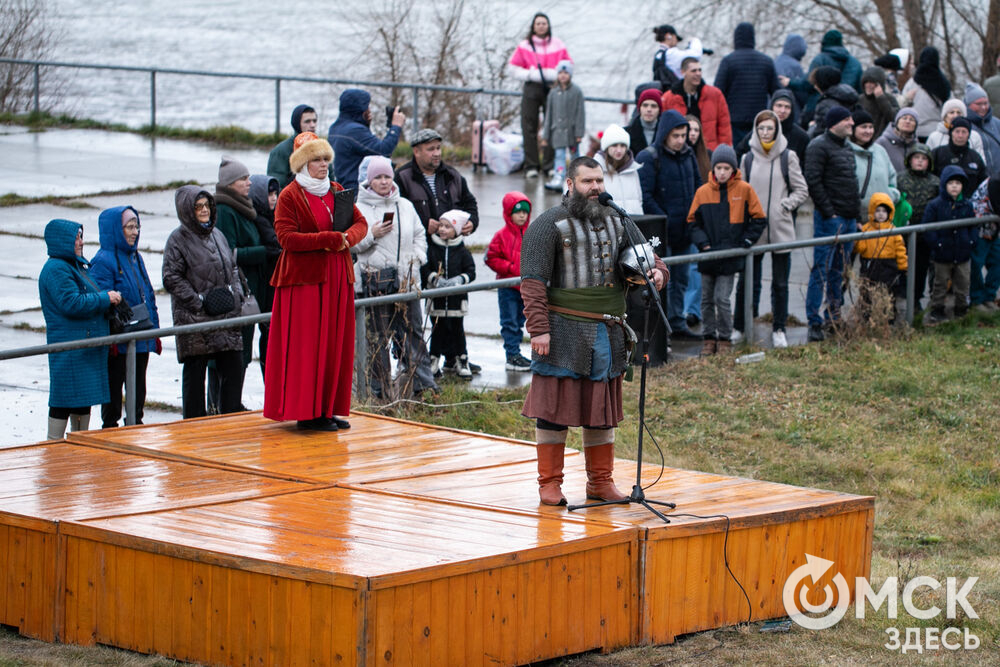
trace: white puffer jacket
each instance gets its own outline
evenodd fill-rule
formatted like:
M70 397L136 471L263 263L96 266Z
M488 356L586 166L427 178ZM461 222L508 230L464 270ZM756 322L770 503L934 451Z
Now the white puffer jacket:
M639 178L638 170L641 165L633 158L621 172L613 173L608 170L606 158L602 151L598 151L593 157L599 163L604 171L604 179L605 190L612 195L614 202L631 215L643 215L642 194Z
M365 182L359 188L357 206L369 224L367 235L352 249L356 252L355 271L355 291L360 293L362 286L362 275L366 269L381 269L396 265L400 282L401 291L414 291L420 284L420 268L427 260L427 250L425 230L411 202L401 196L395 182L389 195L385 198L371 190ZM386 212L394 213L394 226L391 232L377 239L373 235L373 228L381 223Z

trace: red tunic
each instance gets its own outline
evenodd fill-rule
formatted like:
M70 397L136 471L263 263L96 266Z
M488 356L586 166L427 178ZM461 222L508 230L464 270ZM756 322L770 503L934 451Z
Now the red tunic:
M353 375L355 319L352 264L348 248L324 253L323 282L280 286L276 288L268 343L263 416L276 420L307 420L322 416L349 416ZM320 233L333 230L330 212L334 205L332 192L322 198L306 193L310 211ZM294 263L296 253L286 250L286 263Z

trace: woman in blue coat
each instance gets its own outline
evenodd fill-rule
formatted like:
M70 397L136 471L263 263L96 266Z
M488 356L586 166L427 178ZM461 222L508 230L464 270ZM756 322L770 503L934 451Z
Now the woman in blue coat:
M103 210L99 217L99 237L101 247L91 263L90 274L101 289L118 291L131 308L144 303L154 328L159 328L159 323L154 291L143 260L138 251L140 232L140 220L136 209L130 206L120 206ZM117 426L122 413L122 391L125 381L127 344L120 344L111 348L107 363L108 369L110 400L102 404L102 428L112 428ZM158 338L136 341L135 380L135 424L142 424L146 387L146 372L150 352L160 353L162 348Z
M89 264L83 256L83 225L67 220L56 219L49 222L44 233L49 257L39 276L39 294L46 325L48 344L109 335L109 326L105 314L111 305L119 303L122 297L118 291L102 291L88 272ZM59 439L64 437L69 419L72 432L89 428L90 406L108 402L109 396L106 347L70 350L48 354L50 375L48 439Z

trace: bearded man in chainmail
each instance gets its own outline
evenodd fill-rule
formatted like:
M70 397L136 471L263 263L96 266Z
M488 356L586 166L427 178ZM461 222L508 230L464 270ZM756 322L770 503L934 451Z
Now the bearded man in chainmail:
M628 362L624 322L625 306L625 282L617 264L620 245L627 243L623 222L611 209L597 202L604 189L604 174L598 162L588 157L579 157L570 163L563 202L532 221L524 235L521 258L521 290L532 351L532 382L521 414L536 419L539 496L544 505L566 505L562 490L564 452L568 426L581 426L587 473L586 495L590 499L619 500L626 498L613 484L615 426L622 418L622 374ZM658 292L670 275L659 259L649 273Z

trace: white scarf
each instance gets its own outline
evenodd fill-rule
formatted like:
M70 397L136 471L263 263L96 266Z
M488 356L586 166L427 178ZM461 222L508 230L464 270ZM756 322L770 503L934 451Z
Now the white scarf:
M308 165L304 165L300 171L296 174L295 181L308 192L318 197L322 197L330 191L331 187L331 182L327 173L322 179L315 179L308 174Z

